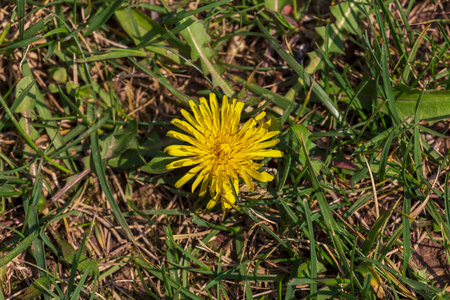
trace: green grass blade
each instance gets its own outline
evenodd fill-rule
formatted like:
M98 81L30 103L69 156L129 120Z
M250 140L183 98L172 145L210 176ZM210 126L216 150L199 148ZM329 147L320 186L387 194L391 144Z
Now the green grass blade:
M235 240L236 252L240 254L241 254L239 258L238 256L238 261L241 262L247 258L244 256L245 238L243 233L240 229L235 235ZM244 288L245 296L247 300L251 300L254 299L249 282L246 280L248 273L248 269L246 264L240 264L239 272L244 279L243 284L244 282Z
M32 230L41 230L40 226L38 214L37 206L36 206L42 193L42 178L40 174L41 166L39 166L38 171L31 195L25 199L23 203L26 214L26 221L23 223L28 223L28 227ZM40 267L39 272L41 277L47 275L45 272L47 269L46 259L44 245L42 240L38 236L32 243L33 248L33 252L36 260L37 265Z
M309 204L307 200L298 199L299 202L302 202L305 213L306 220L309 233L310 249L310 264L311 268L310 272L311 276L311 280L317 278L317 266L316 264L318 260L317 261L316 247L316 243L314 235L314 230L311 218L311 212L309 206ZM310 286L310 295L314 295L317 291L317 284L315 283L311 283Z
M342 263L342 272L344 272L344 275L349 275L350 267L345 254L343 242L338 234L339 230L333 216L325 196L314 169L309 158L309 155L305 155L306 161L306 167L310 176L310 179L314 188L316 197L318 201L321 213L323 217L325 227L335 247L339 258L339 262ZM308 154L305 142L302 136L297 136L298 139L304 152Z
M38 230L35 230L28 234L26 238L21 241L14 249L1 258L0 259L0 267L2 267L11 261L20 254L28 248L38 236L39 234Z
M412 65L416 59L417 52L428 30L431 25L428 25L421 33L416 40L411 50L407 59L407 63L403 72L402 77L402 83L404 84L408 84L410 80L410 78L411 72L414 66Z
M91 158L96 174L98 177L100 184L108 202L112 210L114 215L130 240L135 243L134 237L114 197L107 180L106 177L102 159L100 153L99 139L98 132L95 132L90 135L91 141L91 148L92 146ZM92 100L88 102L88 115L91 122L95 118L94 107L94 101Z
M94 261L91 261L87 267L85 272L78 283L70 298L70 300L74 300L82 298L80 296L80 294L81 292L87 279L92 266L93 266ZM81 250L81 247L80 248Z
M396 99L395 98L392 90L391 79L388 65L387 60L387 55L388 55L386 46L383 43L381 57L382 67L382 71L383 89L385 93L388 100L388 106L390 114L390 116L394 124L394 125L398 125L400 123L400 119L398 115L396 103Z
M46 103L42 95L37 86L35 86L31 91L32 95L35 99L36 103L36 109L40 117L45 120L48 120L52 118L52 114L50 109ZM65 145L64 139L58 129L59 127L56 122L52 121L46 121L45 129L49 137L52 141L56 149ZM73 161L69 159L65 159L63 160L67 167L71 172L77 171L77 168ZM31 76L31 78L34 78L30 68L26 60L23 66L23 72L25 76ZM65 152L65 156L69 156L69 152Z
M324 90L318 83L314 83L311 77L298 62L281 47L277 40L272 37L266 29L257 18L256 22L259 28L277 53L281 56L299 77L299 78L303 80L303 84L309 87L312 85L312 89L313 91L319 99L334 117L336 117L339 121L343 121L342 116L338 109L335 106L333 102Z
M16 99L13 104L10 108L11 113L14 113L19 106L28 94L35 83L35 81L33 80L22 90L20 95ZM0 121L0 132L6 124L9 119L9 115L8 114L4 116L3 116L1 120Z
M89 27L87 28L83 34L84 38L85 37L92 33L105 23L114 13L122 4L125 0L117 0L112 3L112 4L107 2L105 3L103 8L97 10L97 12L92 16L91 17L88 22Z

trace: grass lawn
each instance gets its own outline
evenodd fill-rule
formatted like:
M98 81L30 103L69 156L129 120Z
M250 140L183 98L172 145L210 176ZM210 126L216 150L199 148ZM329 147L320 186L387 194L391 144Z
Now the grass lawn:
M0 299L446 299L450 299L450 193L449 189L450 111L450 29L448 1L351 0L329 1L296 0L190 1L155 0L51 1L0 1Z

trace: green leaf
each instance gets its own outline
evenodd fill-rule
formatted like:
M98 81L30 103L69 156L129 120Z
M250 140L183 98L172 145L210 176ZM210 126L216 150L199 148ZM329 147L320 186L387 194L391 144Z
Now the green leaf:
M343 45L344 35L347 32L356 35L361 35L361 29L358 23L359 15L367 10L369 6L367 2L360 0L350 0L334 6L330 6L330 10L335 19L335 22L326 26L316 28L317 33L322 37L322 41L319 46L324 52L329 54L334 53L344 53ZM309 53L310 61L309 65L305 69L308 73L313 74L314 72L323 68L323 62L320 58L320 55L314 51ZM326 45L328 49L324 49Z
M280 13L282 10L284 6L293 2L292 0L265 0L264 2L265 8L275 12Z
M56 82L65 83L67 80L67 73L66 68L60 67L53 67L55 68L50 68L50 72L53 80L58 81Z
M21 194L23 193L16 189L12 186L8 184L0 184L0 197L11 197L18 196L23 195Z
M385 224L387 220L388 220L392 213L391 211L384 211L376 221L369 232L369 233L366 238L362 247L362 252L366 255L368 254L374 243L376 238L381 234L380 230Z
M42 39L42 37L38 35L38 36L33 37L20 40L5 47L1 47L0 50L8 50L26 47L33 43Z
M45 101L37 86L36 86L30 90L34 96L36 100L36 110L38 114L42 119L47 120L54 118L49 107ZM54 121L46 121L45 131L47 132L48 136L52 138L52 143L56 149L64 146L66 144L58 128L59 128L58 124ZM28 63L25 59L23 66L23 74L26 76L31 76L33 79L31 70L28 65ZM63 159L64 162L71 171L76 171L77 167L75 166L73 161L69 159ZM69 156L68 151L62 154L65 156Z
M204 25L194 17L190 17L194 22L192 25L180 32L190 47L191 49L191 56L193 61L200 59L202 68L204 75L211 74L213 81L213 85L221 87L223 91L226 95L231 96L235 93L229 85L222 77L223 72L217 65L212 62L212 58L215 54L215 51L210 48L209 43L211 39L206 30ZM186 22L189 18L186 18L181 21Z
M147 57L149 56L147 52L142 50L122 49L109 49L110 52L97 55L95 55L85 58L81 58L76 60L77 63L82 63L98 61L112 59L125 58L130 56L137 57Z
M72 263L74 259L77 252L72 246L59 235L56 231L52 231L53 236L57 244L61 254L68 263ZM91 265L89 275L93 276L99 274L98 266L95 260L91 258L85 257L87 256L81 253L77 266L77 270L83 273L87 270L89 265Z
M28 248L37 237L40 233L36 230L28 234L28 236L24 239L11 251L1 258L0 259L0 267L4 266L5 265L11 261L20 254Z
M23 300L27 300L36 298L43 294L45 291L45 289L48 289L50 285L50 279L47 277L40 277L40 278L34 281L25 291L21 296L20 299Z
M39 138L40 136L40 135L31 123L26 123L27 118L22 118L19 120L19 124L24 132L26 132L31 139L34 140Z
M35 118L33 111L36 104L36 99L34 95L34 91L36 87L33 85L29 91L25 96L20 105L16 108L15 112L18 113L27 114L27 118ZM24 76L19 82L16 87L16 91L15 93L16 99L20 97L24 90L27 90L27 87L34 81L31 76Z
M322 39L328 43L328 47L327 52L330 53L335 53L344 54L343 48L344 44L338 28L336 24L332 24L328 26L323 26L315 29L317 32ZM325 51L325 49L322 50Z
M134 43L138 46L142 43L146 43L149 39L157 38L163 35L167 32L165 28L161 27L157 22L135 9L126 8L124 9L118 9L115 13L116 18L118 19L119 23L128 35L133 39ZM168 58L178 65L182 65L184 62L179 55L176 54L177 50L183 53L188 50L186 48L180 41L176 41L172 38L167 40L172 47L169 52L166 48L166 42L162 41L155 45L149 45L144 48L152 53L156 53L167 58Z
M99 180L100 185L111 208L115 217L120 224L122 228L125 232L130 241L134 244L135 240L130 228L127 223L111 190L110 186L106 177L102 159L100 152L99 137L97 130L90 135L92 152L90 157L96 174ZM93 122L95 119L95 107L94 109L95 101L93 100L88 100L87 115L88 113L88 121Z
M310 273L311 268L311 264L316 264L317 272L317 274L321 274L325 272L326 272L327 269L324 264L318 261L311 262L309 259L308 261L301 264L297 270L298 276L296 277L311 277L311 271Z
M419 120L425 120L429 122L434 122L446 119L450 117L450 91L446 90L429 90L424 92L421 98L417 112ZM413 89L406 85L402 84L397 84L392 89L394 99L397 112L401 122L413 123L416 110L416 104L423 90ZM382 105L385 99L382 98L381 93L377 89L376 80L370 80L356 97L353 103L364 109L371 110L374 105L378 106ZM350 98L345 94L341 94L342 90L334 88L333 92L339 95L341 101L348 102ZM381 112L388 113L388 109L386 105L381 108Z
M449 118L450 116L450 91L425 91L421 98L417 112L419 120L433 121L437 121ZM411 89L405 85L399 84L393 89L394 96L396 100L396 106L398 115L401 120L409 123L413 122L416 109L416 104L420 96L421 92L420 90Z
M134 169L143 166L146 162L144 158L139 151L136 143L134 146L126 150L119 155L115 157L108 161L108 165L114 168L129 169Z
M18 98L17 96L13 104L10 108L10 112L12 113L16 112L16 110L21 104L30 91L33 87L35 83L35 81L32 81L29 85L22 90L22 91ZM6 124L9 119L9 114L5 114L0 121L0 132Z
M315 144L307 138L311 135L311 133L306 127L301 124L297 124L291 127L296 136L299 141L303 140L305 143L307 153L304 153L304 152L300 145L298 144L300 146L299 153L299 157L300 161L304 166L306 163L306 155L308 155L310 150L315 147Z
M133 119L127 126L108 136L105 141L101 144L102 148L101 157L106 160L112 158L119 156L123 152L134 145L136 143L137 129L137 121Z
M147 165L142 167L141 170L148 173L157 174L165 172L167 172L166 165L176 160L180 159L179 157L175 157L165 154L161 153L161 155L153 158Z
M125 0L117 0L112 3L112 4L108 2L104 3L104 4L101 8L97 10L95 14L91 16L88 22L89 26L85 31L83 35L85 37L87 36L96 30L106 22L114 13L120 6L124 1Z
M358 22L359 15L363 12L367 10L368 6L367 2L360 1L356 0L350 0L337 5L331 6L330 9L331 12L335 18L335 24L336 28L340 28L345 30L351 34L356 35L361 35L362 33L361 27Z
M144 157L154 157L159 155L161 148L167 143L163 143L156 132L153 131L145 142L141 144L137 142L131 147L123 152L118 156L109 160L108 165L118 168L129 169L134 169L142 166L146 164Z

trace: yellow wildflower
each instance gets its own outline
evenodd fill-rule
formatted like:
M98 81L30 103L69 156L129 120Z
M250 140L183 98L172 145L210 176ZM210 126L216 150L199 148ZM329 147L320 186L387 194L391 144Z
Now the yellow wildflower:
M264 182L272 181L274 177L266 172L257 172L263 165L253 161L268 157L279 157L283 155L281 151L269 149L278 143L279 139L269 140L280 132L269 130L271 121L262 122L265 112L261 113L257 116L246 121L244 125L240 127L240 119L244 104L234 99L230 105L227 96L223 98L222 105L219 109L215 94L211 93L209 106L206 99L201 96L199 107L193 101L189 101L193 116L184 109L180 111L188 122L177 119L172 120L172 124L188 134L181 133L176 131L169 131L166 135L185 142L191 145L173 145L166 147L164 151L172 156L187 157L175 161L167 165L167 170L189 166L194 166L180 179L176 182L175 187L179 188L195 176L197 176L192 185L192 193L201 182L200 196L204 195L208 190L212 198L207 205L207 209L211 209L220 201L224 211L230 209L235 202L230 180L233 184L237 192L240 176L252 192L254 188L252 178Z

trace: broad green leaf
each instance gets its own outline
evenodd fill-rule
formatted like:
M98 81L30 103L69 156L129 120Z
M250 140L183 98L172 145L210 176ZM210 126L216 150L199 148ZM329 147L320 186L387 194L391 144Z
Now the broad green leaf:
M55 239L61 254L68 263L72 263L74 259L77 252L72 246L59 235L56 231L52 231L54 239ZM77 268L81 273L85 272L90 264L92 264L90 272L89 272L91 276L98 275L99 273L98 265L94 259L86 257L83 253L81 256L77 266Z
M324 41L327 40L328 46L327 52L330 53L335 53L344 54L343 48L344 46L343 39L336 24L332 24L328 26L321 26L323 27L316 28L316 31L319 35Z
M128 8L120 9L115 11L115 15L120 24L128 35L133 39L134 43L138 46L142 43L145 43L150 40L157 38L168 32L155 21L137 10ZM162 41L157 44L161 46L151 45L146 46L145 49L153 53L155 53L168 58L175 63L180 65L185 63L180 57L180 56L174 53L180 51L184 54L185 48L182 43L168 38L169 43L172 47L170 51L160 46L166 47L166 42Z
M211 74L214 86L218 86L222 88L223 92L228 96L232 96L234 92L229 85L222 77L223 71L212 61L212 57L215 55L215 51L210 48L209 43L211 39L206 30L204 25L194 17L190 17L194 22L192 25L180 32L190 47L191 49L191 57L194 62L200 58L202 69L205 75ZM185 22L189 19L186 18L181 22Z
M144 157L155 157L159 155L162 147L168 143L166 142L162 142L158 135L153 131L145 142L141 144L137 142L134 145L123 152L118 156L109 160L108 165L119 168L129 169L133 169L142 166L146 164Z
M26 132L31 139L34 140L40 137L39 133L37 131L33 126L31 122L32 119L36 119L34 109L36 105L36 99L35 94L36 86L32 85L31 89L27 89L34 81L31 76L26 76L21 79L17 85L15 95L17 100L23 93L27 92L20 104L16 109L15 112L20 113L24 116L19 120L19 124L24 132Z
M297 271L298 277L311 277L310 270L311 270L311 266L309 266L313 263L316 264L317 270L317 274L321 274L325 272L326 272L327 268L326 267L324 264L318 261L312 262L309 259L308 261L303 263L298 267Z
M34 91L36 87L33 85L21 103L16 109L15 111L16 113L27 114L27 118L31 118L35 119L35 116L33 112L34 108L36 104L36 99L34 93ZM16 91L15 93L16 99L20 97L20 96L34 80L33 80L31 76L24 76L19 82L16 87Z
M450 117L450 91L442 90L429 90L424 92L421 98L417 112L419 120L425 120L429 122L434 122L446 119ZM418 89L413 89L403 84L398 84L392 88L396 109L401 122L409 123L413 122L416 109L416 104L422 91ZM373 107L382 105L385 99L383 99L377 90L377 86L374 80L370 80L364 87L353 102L352 105L359 109L373 110ZM348 103L349 99L345 92L339 87L333 85L330 89L331 93L338 95L340 100ZM382 112L389 113L385 104L381 109Z
M40 277L40 278L34 281L33 282L25 291L21 296L20 299L23 300L27 300L36 298L43 294L45 291L45 289L48 289L50 285L50 279L47 277Z
M179 157L175 157L164 154L160 154L162 155L153 158L147 165L142 167L141 170L148 173L157 174L165 172L167 172L166 165L176 160L180 159Z
M53 118L52 112L47 104L44 99L39 89L35 86L36 87L31 89L31 93L35 95L36 103L36 110L38 114L42 119L47 120ZM59 128L58 124L54 121L46 121L45 129L48 135L52 139L52 143L56 149L64 146L66 144L58 128ZM72 160L68 159L63 159L64 162L70 171L76 171L77 168ZM31 76L33 79L31 70L28 65L28 63L25 59L23 66L23 72L25 76ZM65 156L69 156L68 151L62 154Z
M308 155L310 150L315 147L315 144L310 140L308 138L311 134L311 133L306 127L301 124L297 124L291 127L297 137L298 141L301 141L302 137L305 142L306 149L307 153L304 153L303 148L302 150L300 144L296 144L300 147L299 152L299 158L302 165L305 165L306 161L306 155Z
M33 140L38 139L40 136L36 129L34 127L29 121L27 125L26 119L27 120L28 119L22 117L19 121L19 123L23 131L27 133L29 137Z
M0 259L0 267L4 266L5 265L11 261L20 254L28 248L37 237L38 237L39 233L38 231L34 231L30 233L29 233L27 237L20 242L14 249L1 258Z
M366 255L368 254L377 237L381 234L380 230L385 224L387 220L388 220L392 213L391 211L384 211L376 221L369 232L369 233L366 238L362 247L362 252Z
M364 1L352 0L350 1L346 1L340 4L336 5L330 7L330 10L336 20L334 24L337 28L345 29L349 33L354 35L358 35L362 34L361 26L358 24L358 20L360 13L366 11L368 4Z
M450 91L425 91L420 101L419 106L417 111L419 120L436 121L446 119L450 117ZM413 122L417 102L421 93L421 90L413 90L406 86L399 84L394 89L394 96L396 100L396 106L399 117L402 121Z
M10 112L13 113L15 113L17 108L21 105L23 101L27 96L33 87L35 83L33 80L28 86L21 90L22 91L18 97L17 96L14 102L10 108ZM6 124L9 119L9 114L4 114L0 121L0 132L2 129Z
M101 157L104 159L108 159L116 157L126 150L131 147L136 143L137 129L137 122L138 121L134 120L127 125L127 126L108 136L105 141L101 144L102 148Z
M97 9L95 14L91 16L88 22L89 26L85 31L83 35L85 37L87 36L102 26L114 13L120 6L124 1L125 0L117 0L112 3L112 4L107 1L106 1L100 9Z
M22 195L22 192L18 190L12 186L8 184L0 184L0 197L13 197Z
M279 13L281 12L284 6L293 2L292 0L265 0L264 2L265 8L266 8L272 11Z
M362 0L350 0L334 6L330 6L330 10L336 21L326 26L316 28L317 33L322 37L319 47L326 53L330 54L333 53L343 53L343 41L346 33L357 35L361 34L361 28L358 24L358 18L361 13L366 11L369 6L368 3ZM323 62L320 58L320 55L314 51L307 54L310 58L310 63L305 69L308 73L313 74L314 72L323 68ZM326 44L328 48L325 49Z
M134 144L136 145L134 145L117 156L108 161L108 165L115 168L128 169L134 169L143 166L146 162L144 158L138 148L137 143Z
M53 67L55 68L50 68L50 72L53 80L54 80L61 83L65 83L67 80L67 72L66 68L60 67Z

